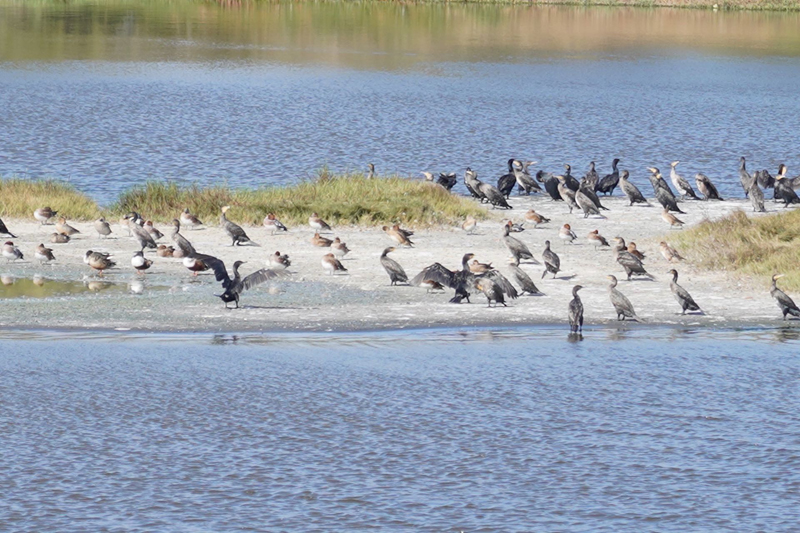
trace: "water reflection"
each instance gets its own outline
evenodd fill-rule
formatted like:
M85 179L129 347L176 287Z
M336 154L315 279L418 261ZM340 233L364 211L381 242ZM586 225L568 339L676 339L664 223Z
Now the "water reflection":
M0 58L7 61L43 61L77 59L140 61L158 57L161 61L242 60L322 63L353 68L405 69L433 61L504 61L530 58L555 52L578 59L633 49L658 51L668 46L695 50L752 55L798 55L800 16L796 13L730 13L680 9L588 8L556 6L517 6L433 4L412 5L388 2L248 2L238 7L189 0L172 2L114 1L98 3L0 2L0 35L6 36Z
M30 279L24 278L16 278L11 275L0 275L0 298L45 298L78 295L89 293L111 292L117 294L127 292L136 295L144 294L146 290L169 290L165 286L148 286L142 279L132 279L127 284L108 280L87 278L81 281L51 279L37 274Z

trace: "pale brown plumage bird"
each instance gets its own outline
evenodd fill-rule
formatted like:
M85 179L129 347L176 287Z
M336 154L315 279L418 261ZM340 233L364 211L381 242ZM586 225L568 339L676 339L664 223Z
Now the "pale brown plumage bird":
M640 260L644 260L646 256L641 252L637 249L635 242L631 242L627 244L627 251L636 257Z
M534 228L540 224L550 222L550 219L547 218L537 213L536 213L534 209L531 209L526 212L525 216L525 220L530 223L534 224Z
M309 224L311 228L320 231L331 231L330 225L320 218L316 212L313 212L309 219Z
M679 219L665 208L662 212L662 219L669 224L670 224L671 228L681 228L685 223Z
M346 254L350 252L349 248L347 247L346 243L342 242L339 237L336 237L331 245L331 248L333 255L339 259L343 258Z
M332 253L327 253L329 254L324 255L321 261L321 263L323 270L327 271L330 276L338 272L347 272L347 270L342 264Z
M65 217L59 217L59 218L55 226L56 232L61 233L59 234L70 236L80 233L80 231L68 224Z
M677 262L685 259L672 247L665 242L661 241L659 246L662 256L669 262Z
M330 247L333 241L324 237L320 236L320 235L317 231L311 239L312 245L319 247Z
M493 270L491 263L481 263L476 260L474 260L469 264L469 268L472 273L478 274L482 274L487 272Z
M393 227L383 226L382 229L388 236L398 244L410 247L413 247L413 243L403 231L398 228Z
M477 225L477 221L474 217L468 216L461 226L462 230L470 234L476 229Z
M608 247L609 245L608 241L601 235L599 234L599 230L596 229L588 233L587 238L588 243L596 247L594 248L596 249L601 246L604 246Z

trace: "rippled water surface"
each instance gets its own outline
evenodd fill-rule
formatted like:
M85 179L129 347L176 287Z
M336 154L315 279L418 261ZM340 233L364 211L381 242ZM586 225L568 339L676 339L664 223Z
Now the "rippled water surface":
M584 342L566 342L561 331L539 329L353 334L329 336L106 336L95 339L86 334L3 334L0 344L0 483L3 495L0 518L4 531L338 531L363 529L429 531L793 531L800 491L799 342L782 330L711 332L654 328L619 337L610 330L588 330Z
M538 159L541 168L554 171L567 161L581 174L592 159L605 174L613 157L620 157L635 182L643 183L646 165L667 168L670 160L681 159L684 176L703 171L719 184L723 194L738 194L736 164L740 155L748 156L752 170L788 163L792 176L800 166L800 151L791 132L798 130L800 19L796 13L716 13L703 11L472 5L404 5L392 3L247 3L242 8L199 2L0 2L0 174L67 179L102 202L111 202L123 188L154 178L207 184L224 180L235 186L295 182L325 165L335 170L363 170L370 160L382 171L418 176L420 170L461 172L469 164L487 179L502 175L506 158Z

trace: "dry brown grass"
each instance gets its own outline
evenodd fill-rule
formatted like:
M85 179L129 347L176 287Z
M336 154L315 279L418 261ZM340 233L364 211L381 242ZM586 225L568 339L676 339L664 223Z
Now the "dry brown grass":
M752 275L764 280L769 285L772 274L781 273L786 275L781 286L791 290L800 290L800 209L769 216L749 218L744 211L738 210L726 217L713 221L706 221L669 239L691 260L707 269L736 272Z

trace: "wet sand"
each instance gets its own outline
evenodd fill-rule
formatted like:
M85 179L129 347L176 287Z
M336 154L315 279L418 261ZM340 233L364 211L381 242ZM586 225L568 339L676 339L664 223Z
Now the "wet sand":
M525 223L526 231L513 234L527 244L540 263L544 240L549 239L564 269L556 279L540 279L544 267L526 261L522 265L545 295L522 297L508 302L508 307L488 308L483 294L473 295L471 304L449 304L453 291L429 295L423 287L392 286L378 259L383 248L394 244L380 228L336 227L326 237L339 236L352 251L342 260L349 273L332 276L323 271L319 262L328 249L311 246L312 229L294 226L287 234L269 235L262 226L244 228L259 247L231 247L229 238L215 224L204 229L182 231L198 251L220 257L230 269L234 260L244 260L243 275L266 266L268 257L278 249L291 257L290 279L265 284L243 294L241 310L226 310L215 295L223 292L209 273L194 279L178 259L157 257L153 250L145 254L156 262L144 277L144 289L139 295L130 290L142 279L129 264L137 245L118 224L112 222L113 238L100 239L90 223L72 223L83 232L66 245L47 244L54 226L42 226L32 220L4 219L7 225L20 238L12 240L24 251L26 261L0 265L0 275L14 277L14 285L0 288L0 297L15 289L25 292L24 284L37 275L45 278L42 292L52 280L76 282L99 290L63 296L0 298L0 328L122 329L164 331L331 331L486 325L564 324L572 286L581 283L586 325L616 323L616 316L608 296L606 275L615 274L620 280L619 288L631 301L640 317L650 324L699 326L774 325L781 322L779 309L769 294L766 281L695 269L690 260L670 265L658 251L658 242L681 230L670 230L661 217L661 207L628 206L625 198L603 198L607 219L568 213L566 206L540 197L511 197L512 211L490 211L490 220L481 222L472 236L458 228L444 227L415 231L413 248L399 248L392 255L412 278L424 267L436 261L452 269L459 268L462 255L472 251L480 262L490 262L508 277L507 265L510 256L501 238L502 219L509 217L519 223L530 206L552 221L537 228ZM609 248L597 250L585 240L587 233L595 228L609 240L616 235L635 242L646 256L645 267L656 279L635 278L629 283ZM688 214L678 216L690 226L706 218L717 218L740 208L751 214L747 200L732 200L723 202L683 202L682 207ZM690 292L706 314L680 315L680 308L669 289L668 270L674 266L680 273L679 283ZM105 287L91 283L98 279L81 260L87 249L112 252L119 265L104 275ZM57 259L53 265L41 265L32 257L39 241L52 248ZM579 237L572 245L558 239L558 228L568 222ZM171 245L168 235L159 242Z

